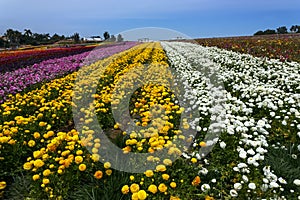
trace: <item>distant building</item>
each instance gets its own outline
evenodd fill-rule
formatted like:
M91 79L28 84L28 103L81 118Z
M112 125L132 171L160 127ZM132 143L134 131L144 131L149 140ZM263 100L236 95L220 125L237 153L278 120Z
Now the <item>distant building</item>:
M83 41L90 42L100 42L104 40L99 36L90 36L92 37L84 38L83 37Z

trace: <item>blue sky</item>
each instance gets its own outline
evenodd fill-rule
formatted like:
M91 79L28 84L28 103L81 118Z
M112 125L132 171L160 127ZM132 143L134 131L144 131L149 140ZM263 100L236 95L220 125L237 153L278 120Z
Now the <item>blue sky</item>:
M104 30L112 34L117 34L134 28L151 27L157 27L175 30L193 38L251 35L258 30L264 30L268 28L275 29L280 26L300 25L300 0L212 0L113 0L51 0L47 1L43 0L0 0L0 35L4 34L5 30L9 28L17 29L21 31L28 27L34 32L55 34L56 33L68 36L78 31L81 36L85 37L93 35L103 35Z

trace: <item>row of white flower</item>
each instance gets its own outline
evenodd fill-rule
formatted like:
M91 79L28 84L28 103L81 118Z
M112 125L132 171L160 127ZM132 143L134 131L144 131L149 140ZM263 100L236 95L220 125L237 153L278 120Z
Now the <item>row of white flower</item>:
M270 143L269 139L272 129L272 123L279 122L297 136L297 141L298 149L300 150L300 81L300 64L295 62L281 62L277 60L273 60L261 58L256 58L250 55L237 53L220 49L215 47L203 47L192 43L174 42L162 42L162 45L165 50L171 65L182 78L183 85L186 85L184 93L187 100L193 103L190 109L198 109L200 113L200 117L192 122L192 126L197 126L197 131L205 131L210 130L210 135L206 141L212 148L215 143L219 142L220 147L228 151L234 151L237 155L237 165L233 167L231 173L237 173L242 174L242 178L239 182L234 184L229 192L231 196L236 197L242 188L246 188L249 193L259 187L263 191L272 190L275 194L284 190L284 186L287 181L279 175L275 175L269 166L262 166L269 145L285 148L281 143ZM239 140L237 146L228 146L222 139L217 132L224 131L231 140ZM206 116L211 116L211 123L209 127L201 127L197 125L198 121L204 120ZM202 156L200 148L200 152L186 153L182 154L187 158L196 157L201 160ZM262 174L262 184L260 185L254 180L258 177L250 177L254 173L258 173ZM204 166L200 173L205 175L209 172ZM295 178L294 184L298 183L300 176ZM197 139L195 139L194 148L198 143ZM209 160L204 159L208 165ZM205 189L211 187L206 185Z

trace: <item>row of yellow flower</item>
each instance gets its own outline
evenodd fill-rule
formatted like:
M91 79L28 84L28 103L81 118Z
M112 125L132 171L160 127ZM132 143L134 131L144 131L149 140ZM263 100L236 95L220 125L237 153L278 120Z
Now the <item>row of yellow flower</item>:
M135 77L130 74L131 69L134 73L143 73L145 70L135 71L133 70L149 63L145 71L158 75L167 75L159 71L168 67L166 57L159 43L144 44L85 67L81 70L68 75L62 78L53 80L37 89L24 94L10 95L10 100L0 105L0 118L3 122L0 126L0 158L5 164L0 166L0 174L11 169L20 169L20 165L32 174L32 179L36 186L36 190L40 188L47 193L47 198L60 199L71 189L69 183L78 180L86 174L92 174L94 178L104 180L112 175L111 163L101 160L103 164L99 163L100 157L101 140L94 136L95 131L91 125L93 120L92 116L96 114L98 116L111 115L111 109L120 105L123 96L129 88L133 88ZM137 121L135 125L145 127L138 132L122 133L125 140L123 148L125 153L131 151L152 153L167 147L170 153L178 155L182 152L172 141L178 139L187 139L180 135L180 130L174 130L174 123L183 110L174 103L174 95L164 84L150 83L142 87L135 94L136 98L133 103L131 114L140 116L141 120ZM184 187L194 187L200 184L200 179L193 170L189 177L181 178L171 177L172 161L167 159L162 161L150 156L148 161L154 161L158 163L155 171L146 171L144 175L136 176L143 181L137 182L131 178L130 190L128 185L123 186L121 192L125 195L129 195L133 199L146 199L149 195L154 198L158 188L164 198L168 196L172 199L179 199L177 194L181 193L176 188L180 185L188 184ZM81 119L84 129L80 132L75 130L72 118L72 107L80 107L71 100L74 95L74 89L82 92L82 96L76 94L74 98L84 98L84 95L93 89L97 89L97 93L93 94L94 100L88 109L80 109L83 114ZM157 109L157 118L153 119L152 113L156 113L153 107L158 105L164 110ZM7 184L5 179L0 183L0 190L4 189ZM126 82L125 88L117 87L118 82ZM114 128L119 131L121 121L115 124ZM77 80L82 76L88 76L88 79ZM85 146L91 146L92 152L89 152ZM104 125L112 123L111 121L103 121ZM96 113L91 112L91 107L95 108ZM165 77L158 77L162 83ZM7 176L1 178L7 179L11 178ZM145 79L152 79L146 75ZM30 195L37 195L37 191ZM152 123L152 127L146 126ZM187 129L188 125L184 124Z
M174 99L174 95L167 86L166 77L172 75L166 69L168 66L166 57L160 45L157 42L154 47L145 50L143 53L149 52L148 55L152 52L152 59L149 65L145 66L135 61L128 65L122 70L115 70L119 68L106 68L106 73L98 70L94 75L86 72L82 72L82 77L87 73L89 78L81 78L81 82L76 85L81 93L74 98L81 99L90 94L91 87L88 86L83 89L86 79L93 83L96 79L104 73L114 76L114 84L106 84L100 94L95 95L95 100L91 105L86 108L81 108L80 111L85 114L81 120L87 128L93 121L93 115L95 114L90 112L91 107L95 106L96 111L106 113L108 112L108 108L110 103L112 104L112 109L122 106L122 99L125 96L130 96L137 83L143 83L143 87L140 87L141 91L135 93L137 97L134 102L134 107L131 111L131 114L141 116L141 121L136 122L137 126L146 127L138 132L134 131L128 133L123 132L125 142L124 153L132 151L153 153L156 150L160 150L168 147L170 156L171 154L181 155L181 150L171 141L179 135L178 139L186 139L180 134L180 130L172 130L175 125L167 120L173 120L174 116L180 115L183 110L170 99ZM162 164L158 165L156 170L151 173L158 173L151 181L150 188L156 187L154 182L158 182L158 188L164 188L162 195L165 195L164 199L169 195L166 184L170 185L174 192L177 184L174 180L167 178L168 174L164 173L162 177L158 174L167 170L166 165L172 165L172 160L164 159ZM136 182L131 185L138 185L139 188L145 188L132 193L132 199L143 199L147 197L146 189L148 184L142 181L140 187ZM83 140L86 144L95 145L93 141L97 136L95 134L96 130L88 129L92 131L85 132L86 136ZM147 161L154 161L158 163L161 160L157 157L149 156ZM154 79L160 84L145 81L135 82L136 79L143 78L148 81ZM155 112L155 106L159 106L158 112L158 116L154 119L151 113ZM122 189L122 194L128 195L130 190L123 189L130 186L126 185ZM194 184L199 177L187 183L190 185L196 186L200 183ZM121 124L117 122L114 127L116 129L123 128ZM93 153L101 154L96 148L91 147ZM184 128L189 129L188 124L184 123ZM156 195L153 191L149 194ZM152 126L147 127L152 122ZM141 54L138 59L141 60ZM96 81L93 87L96 87ZM173 200L176 197L172 196Z

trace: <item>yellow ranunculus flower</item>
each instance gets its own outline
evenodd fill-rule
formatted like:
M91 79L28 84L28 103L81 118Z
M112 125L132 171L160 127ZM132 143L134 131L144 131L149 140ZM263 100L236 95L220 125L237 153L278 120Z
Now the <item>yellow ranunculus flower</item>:
M131 193L137 193L138 192L140 188L138 184L134 183L132 185L131 183L130 189Z
M43 127L47 125L47 123L45 122L39 122L39 126Z
M138 193L138 199L141 200L145 200L147 198L147 194L145 190L140 190Z
M152 170L147 170L145 173L146 176L148 177L152 177L154 174Z
M34 140L30 140L28 143L29 148L30 147L34 147L36 143L35 142Z
M105 162L104 164L104 168L107 169L111 167L111 164L109 162Z
M163 183L161 183L160 185L159 183L158 190L161 192L166 192L168 187Z
M205 200L214 200L214 197L212 197L208 195L206 195L205 198Z
M81 156L75 156L75 163L78 164L82 163L83 161L83 157Z
M24 162L23 169L28 170L30 170L32 167L32 163L30 162L26 162L25 164Z
M91 159L95 162L99 161L100 159L100 155L98 154L92 154Z
M197 161L197 159L195 158L191 158L191 162L194 163L198 162Z
M1 181L0 184L0 190L2 190L6 188L6 182L5 181Z
M81 150L77 150L76 153L76 155L82 155L83 153L83 151Z
M34 175L33 175L32 179L35 181L39 179L40 177L40 175L36 174Z
M166 166L171 166L172 164L172 160L168 159L164 159L163 162Z
M84 164L80 164L78 168L79 168L80 171L85 171L86 169L86 165Z
M44 178L42 181L44 185L51 183L50 182L50 180L48 178Z
M165 180L168 180L170 176L167 174L162 174L162 178Z
M124 194L128 194L129 192L129 186L128 185L124 185L121 190L122 193Z
M139 200L137 191L136 193L133 193L131 197L131 200Z
M171 182L170 185L172 188L176 188L177 185L176 182Z
M38 168L42 167L44 164L44 162L40 159L38 159L34 161L34 166Z
M158 165L157 167L156 165L156 170L160 172L162 172L166 171L166 169L165 165Z
M112 174L112 170L110 169L108 169L105 171L108 176L110 176Z
M48 169L47 169L43 171L43 176L49 176L51 173L52 172Z
M152 184L148 187L148 191L154 194L157 192L157 186L153 184Z
M38 132L34 132L34 134L33 135L35 139L41 138L40 137L40 133Z

